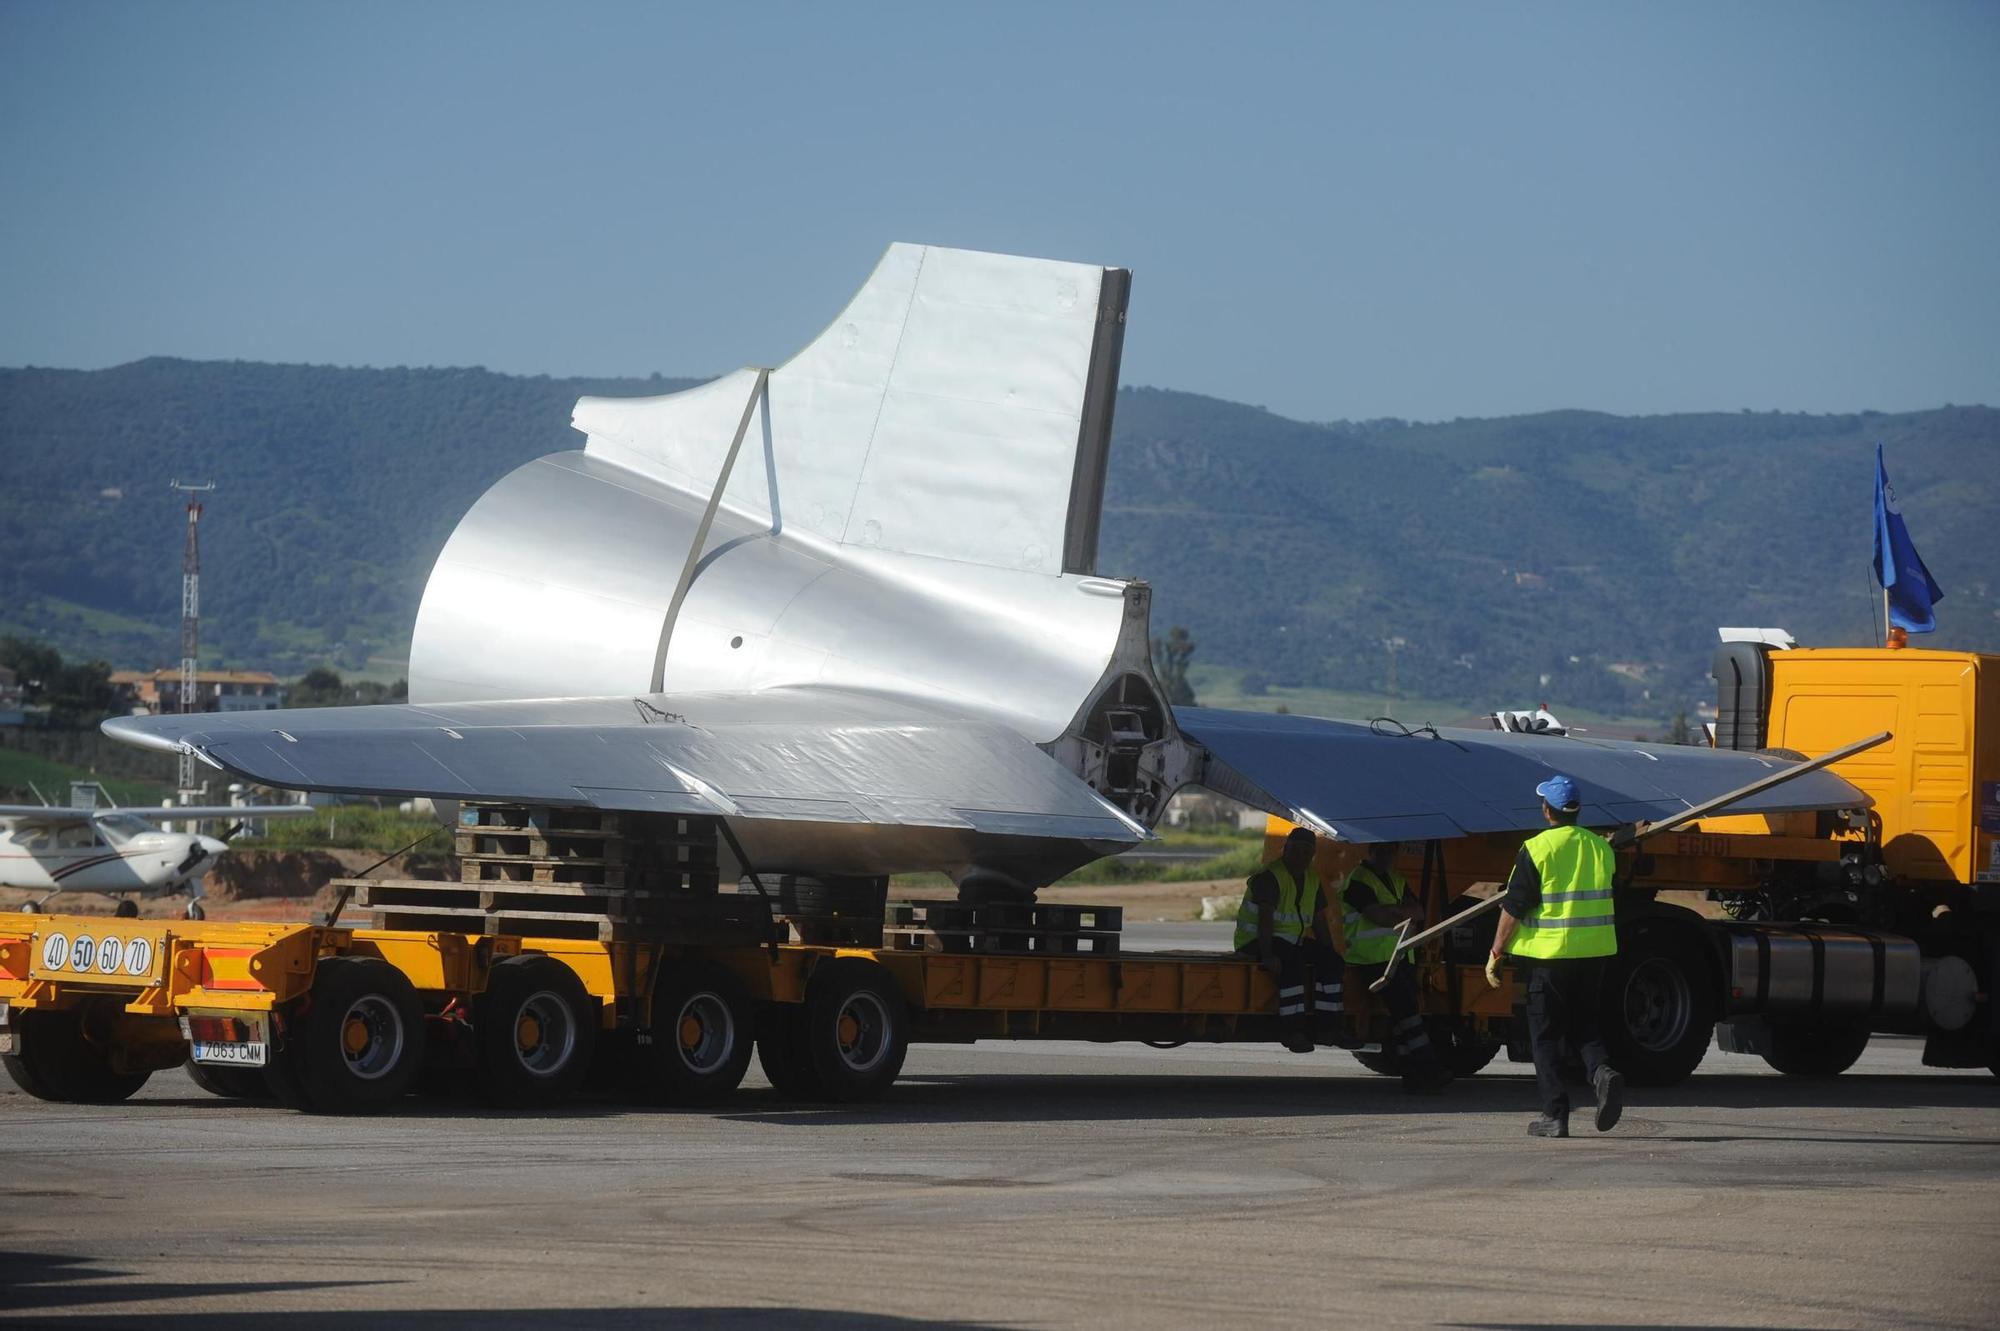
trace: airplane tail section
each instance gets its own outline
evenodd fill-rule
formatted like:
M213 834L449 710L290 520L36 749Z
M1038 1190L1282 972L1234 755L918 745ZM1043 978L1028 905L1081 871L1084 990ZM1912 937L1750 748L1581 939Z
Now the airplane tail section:
M1047 742L1058 736L1108 670L1124 619L1124 584L1094 577L1098 520L1130 280L1124 270L897 243L827 330L788 362L767 372L748 368L686 392L646 399L582 398L573 416L586 447L534 461L496 484L461 522L433 569L414 634L410 685L416 702L653 692L722 692L819 685L941 701Z

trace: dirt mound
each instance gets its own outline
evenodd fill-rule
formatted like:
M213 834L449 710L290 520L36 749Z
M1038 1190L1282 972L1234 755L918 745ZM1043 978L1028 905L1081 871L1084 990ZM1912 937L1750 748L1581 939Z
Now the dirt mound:
M204 879L204 896L218 903L267 898L314 899L334 878L355 877L380 859L378 852L337 849L302 851L253 850L235 851L223 856ZM456 877L456 865L446 856L410 856L394 859L376 869L372 877L441 880Z

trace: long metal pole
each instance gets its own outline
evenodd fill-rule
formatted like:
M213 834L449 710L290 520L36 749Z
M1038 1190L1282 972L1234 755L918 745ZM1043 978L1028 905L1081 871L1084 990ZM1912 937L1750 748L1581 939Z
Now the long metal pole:
M1619 829L1609 840L1615 850L1627 847L1728 807L1750 797L1888 742L1894 734L1886 731L1842 747L1821 756L1768 775L1655 823L1642 823ZM1501 906L1505 894L1496 894L1417 934L1407 936L1408 920L1399 927L1399 937L1383 975L1369 986L1371 991L1379 991L1387 982L1403 952Z
M689 590L705 546L711 526L756 407L767 391L770 369L760 368L702 517L699 521L663 621L650 680L650 691L656 694L664 691L664 671L668 650L681 608Z
M198 529L204 506L198 496L211 492L216 488L213 482L200 485L184 485L175 478L170 487L185 495L187 520L183 553L182 646L178 711L186 715L198 710L199 591L199 554ZM177 775L178 797L183 804L194 802L195 760L191 751L184 750L180 756ZM186 830L195 831L195 825L189 824Z

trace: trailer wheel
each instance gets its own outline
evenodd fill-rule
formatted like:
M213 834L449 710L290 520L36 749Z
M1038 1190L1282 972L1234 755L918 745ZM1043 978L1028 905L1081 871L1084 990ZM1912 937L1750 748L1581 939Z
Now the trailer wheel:
M642 1084L651 1095L667 1104L688 1105L714 1102L735 1090L746 1073L753 1046L750 1009L740 984L727 969L713 964L695 964L662 977L653 997L651 1043L641 1050Z
M479 1083L487 1100L512 1107L550 1106L568 1099L581 1084L593 1057L599 1009L572 968L545 955L514 956L491 967L486 990L476 1005Z
M198 1088L219 1098L252 1101L270 1100L274 1098L263 1068L222 1066L200 1063L190 1058L184 1064L185 1072Z
M320 962L305 1013L292 1024L288 1066L269 1078L275 1094L292 1103L280 1079L295 1074L305 1108L322 1113L366 1113L383 1109L411 1091L424 1065L426 1034L422 1007L409 980L385 961L363 957L333 957Z
M907 1051L909 1025L906 1007L892 977L878 963L843 959L821 967L808 986L804 1025L805 1046L829 1100L848 1103L879 1100L898 1076Z
M1770 1067L1787 1075L1816 1078L1830 1078L1844 1072L1856 1062L1869 1043L1870 1031L1866 1022L1832 1020L1806 1021L1770 1019L1770 1050L1761 1055Z
M1699 937L1682 928L1635 929L1631 937L1621 939L1618 953L1609 959L1602 992L1601 1026L1613 1065L1635 1086L1675 1086L1689 1077L1705 1056L1713 1036L1717 1002L1710 964Z
M756 1048L761 1069L774 1090L783 1099L793 1101L822 1101L828 1098L825 1086L811 1058L806 1042L804 1008L796 1004L768 1004L759 1012Z
M68 1009L18 1011L12 1016L21 1052L3 1057L8 1074L22 1090L38 1099L63 1103L108 1104L123 1102L139 1090L149 1078L149 1072L124 1073L114 1070L106 1050L88 1040L85 1029L88 1010L82 1004Z

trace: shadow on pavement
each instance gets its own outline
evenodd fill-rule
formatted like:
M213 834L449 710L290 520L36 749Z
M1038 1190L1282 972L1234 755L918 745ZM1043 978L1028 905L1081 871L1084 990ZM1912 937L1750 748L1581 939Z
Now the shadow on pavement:
M772 1325L837 1330L864 1327L961 1328L977 1331L986 1324L887 1317L879 1314L780 1307L511 1308L503 1306L431 1310L394 1309L276 1310L175 1312L153 1307L140 1311L71 1313L23 1318L20 1314L112 1304L155 1304L195 1299L347 1288L396 1283L383 1281L125 1282L125 1272L80 1256L0 1251L0 1314L9 1326L193 1328L254 1328L282 1323L290 1331L351 1331L388 1326L426 1331L484 1331L497 1326L532 1325L539 1331L568 1328L608 1331L619 1328L764 1328Z
M734 1120L806 1126L837 1116L864 1114L881 1121L910 1123L1090 1120L1165 1121L1192 1119L1400 1114L1404 1116L1518 1112L1531 1117L1536 1107L1533 1077L1523 1069L1461 1078L1439 1096L1406 1096L1394 1078L1227 1075L1192 1071L1185 1075L997 1074L914 1075L898 1082L884 1102L864 1107L787 1103L768 1091L746 1090L733 1108L701 1110ZM1778 1108L1982 1108L2000 1102L2000 1083L1988 1076L1880 1076L1823 1082L1726 1075L1701 1077L1673 1088L1630 1088L1627 1094L1628 1113L1670 1109L1767 1110ZM1943 1138L1959 1145L1977 1139ZM1876 1143L1905 1138L1869 1138Z
M1735 1324L1705 1323L1699 1324L1657 1323L1438 1323L1437 1325L1455 1331L1814 1331L1813 1327L1774 1327L1761 1324Z
M219 1295L228 1296L362 1287L395 1282L367 1280L313 1281L246 1281L126 1282L121 1279L131 1273L95 1263L94 1259L67 1255L0 1250L0 1315L11 1325L19 1325L18 1315L25 1311L79 1308L103 1304L150 1303ZM72 1327L104 1323L97 1318L81 1321L65 1316L61 1325ZM158 1317L156 1313L132 1316L135 1321Z

